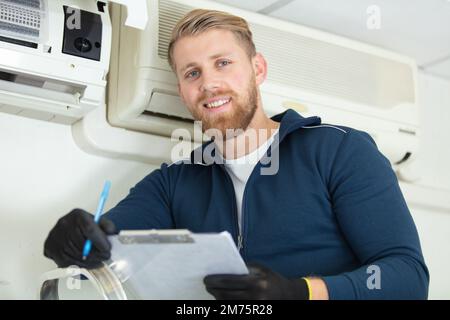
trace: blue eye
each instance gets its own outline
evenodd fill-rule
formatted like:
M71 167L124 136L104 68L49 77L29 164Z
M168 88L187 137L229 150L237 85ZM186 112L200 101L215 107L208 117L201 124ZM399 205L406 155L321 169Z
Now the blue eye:
M199 72L195 70L194 70L192 71L191 71L186 74L186 78L194 78L198 76L199 74Z
M231 62L227 60L223 60L219 62L219 66L226 66L230 64Z

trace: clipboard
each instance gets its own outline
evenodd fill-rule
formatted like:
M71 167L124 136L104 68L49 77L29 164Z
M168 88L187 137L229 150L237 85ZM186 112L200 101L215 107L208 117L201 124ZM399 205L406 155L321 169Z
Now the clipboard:
M208 274L248 274L248 270L230 234L226 231L219 233L194 233L184 229L172 229L170 230L130 230L122 231L117 235L108 237L112 244L110 268L120 280L128 293L137 299L209 300L215 298L206 291L202 279Z

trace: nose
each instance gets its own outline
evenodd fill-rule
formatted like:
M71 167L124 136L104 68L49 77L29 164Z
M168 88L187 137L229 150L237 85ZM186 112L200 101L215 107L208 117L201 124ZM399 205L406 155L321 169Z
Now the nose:
M203 72L202 76L202 80L201 84L200 89L202 92L214 92L220 89L222 85L222 82L218 75L213 72Z

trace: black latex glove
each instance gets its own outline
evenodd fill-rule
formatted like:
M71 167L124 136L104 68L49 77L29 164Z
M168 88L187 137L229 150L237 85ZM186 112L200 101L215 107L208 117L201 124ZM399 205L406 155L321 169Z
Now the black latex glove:
M57 223L50 232L44 244L44 255L49 258L55 261L59 268L63 268L75 265L84 268L90 269L100 267L103 261L109 259L111 255L111 245L106 235L115 234L115 227L112 221L102 217L97 225L94 221L94 216L86 211L79 209L74 209L71 212L59 219ZM92 241L91 251L86 260L82 260L82 253L84 245L88 238Z
M288 300L305 300L309 299L309 295L308 286L305 280L300 278L294 279L288 279L273 271L266 267L255 264L248 264L249 274L245 275L235 275L225 274L209 275L204 278L204 283L208 292L214 296L217 300L275 300L279 299Z

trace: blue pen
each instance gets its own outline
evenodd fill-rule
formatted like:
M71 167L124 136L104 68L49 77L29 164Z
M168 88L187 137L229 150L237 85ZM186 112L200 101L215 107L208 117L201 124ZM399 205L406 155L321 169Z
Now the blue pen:
M100 198L96 213L95 212L94 221L97 225L99 221L102 213L104 205L108 197L109 191L111 185L111 181L105 181L105 183ZM83 255L82 260L86 260L91 250L92 244L91 240L89 238L85 243L83 250Z

